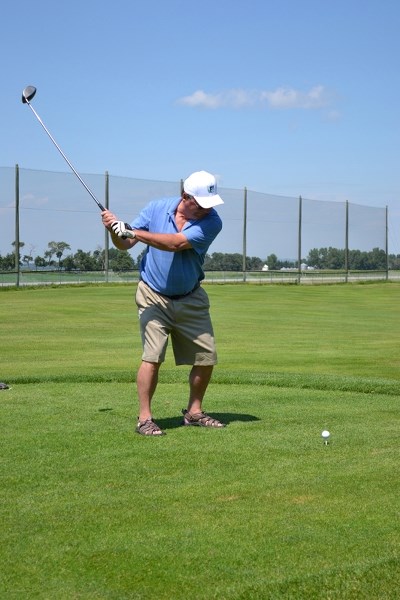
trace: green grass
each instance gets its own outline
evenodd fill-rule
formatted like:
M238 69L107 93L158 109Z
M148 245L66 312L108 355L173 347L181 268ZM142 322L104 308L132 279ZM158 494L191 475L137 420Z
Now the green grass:
M220 358L204 407L230 424L222 431L180 427L180 411L187 401L187 369L174 367L170 354L163 368L154 405L155 416L168 435L154 440L135 435L136 402L133 382L140 354L133 286L65 287L0 292L1 345L0 350L0 379L13 387L0 393L1 508L0 597L54 599L201 599L327 598L381 599L398 597L400 533L398 464L400 373L399 284L325 286L208 286ZM324 447L320 435L325 427L333 433L330 445Z

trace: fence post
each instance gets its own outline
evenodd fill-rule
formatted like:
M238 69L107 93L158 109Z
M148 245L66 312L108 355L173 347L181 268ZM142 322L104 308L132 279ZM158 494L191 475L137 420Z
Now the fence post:
M247 245L247 186L244 189L244 197L243 220L243 253L242 262L243 278L243 282L246 282L246 267Z
M302 240L302 198L300 194L299 199L299 209L298 230L298 284L302 283L301 282L301 262Z
M346 284L348 282L349 268L349 203L346 199L345 208L345 262L344 266L345 270L345 280Z
M386 221L385 228L386 226L385 235L385 243L386 263L386 281L388 281L389 277L389 262L388 241L388 207L386 204L385 219L385 223Z
M19 287L20 283L20 260L19 262L20 254L20 241L19 214L19 167L17 163L15 166L15 260L16 282L16 286Z
M105 278L105 282L108 282L109 278L109 236L108 231L109 230L105 229L105 245L104 262ZM109 210L109 174L107 170L105 173L105 200L104 204L106 209Z

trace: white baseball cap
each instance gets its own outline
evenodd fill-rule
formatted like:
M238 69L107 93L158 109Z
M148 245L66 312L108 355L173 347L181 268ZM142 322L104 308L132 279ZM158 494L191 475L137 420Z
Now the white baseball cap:
M224 203L220 196L217 193L217 185L215 177L211 174L205 171L199 171L191 174L184 182L183 188L185 193L194 197L195 199L201 207L207 209Z

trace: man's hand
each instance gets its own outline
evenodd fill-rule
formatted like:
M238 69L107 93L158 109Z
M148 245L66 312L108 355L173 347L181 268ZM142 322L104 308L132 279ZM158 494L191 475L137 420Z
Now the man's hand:
M121 221L114 221L111 225L111 229L113 233L122 239L133 238L135 237L135 234L130 231L132 231L130 225Z

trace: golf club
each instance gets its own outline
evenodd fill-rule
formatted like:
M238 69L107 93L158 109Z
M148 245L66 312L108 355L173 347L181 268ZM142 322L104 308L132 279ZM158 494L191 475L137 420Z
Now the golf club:
M68 159L55 140L45 125L40 117L30 103L36 93L36 87L32 86L27 86L22 93L22 103L27 104L51 140L74 173L99 207L101 211L104 211L105 209L92 192Z
M36 93L36 87L32 86L27 86L22 93L22 102L28 105L31 110L59 152L65 160L73 172L99 207L102 212L106 209L103 206L98 200L82 178L73 166L67 157L57 143L45 125L40 117L30 103L30 102L34 97ZM125 228L128 230L132 229L128 223L125 223ZM126 231L126 237L133 238L133 236Z

